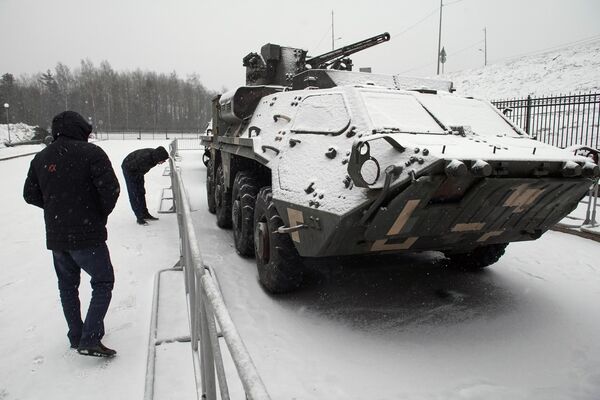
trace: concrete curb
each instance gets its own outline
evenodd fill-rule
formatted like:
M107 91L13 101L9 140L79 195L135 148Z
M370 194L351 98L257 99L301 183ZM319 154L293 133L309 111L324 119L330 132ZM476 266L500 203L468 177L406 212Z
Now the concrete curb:
M37 152L34 152L22 154L12 156L4 157L0 157L0 161L3 161L17 158L22 157L33 155L37 154L39 151L35 151Z

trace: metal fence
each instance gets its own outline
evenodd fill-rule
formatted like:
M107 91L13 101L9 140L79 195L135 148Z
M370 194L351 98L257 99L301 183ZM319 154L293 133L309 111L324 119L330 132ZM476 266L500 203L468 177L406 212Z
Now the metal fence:
M115 131L111 132L99 131L94 133L97 139L114 140L154 140L193 139L197 139L199 140L201 133L193 132L183 132L165 131L161 132L133 131Z
M599 124L600 120L600 93L570 95L549 97L530 97L518 99L491 101L494 105L500 109L520 127L532 136L545 143L564 148L577 144L584 145L594 148L600 148Z
M179 170L176 166L174 160L177 155L175 151L178 147L176 139L171 146L170 171L175 205L178 221L180 240L180 263L183 267L190 314L191 342L197 374L197 383L201 388L201 399L216 400L229 400L229 394L221 350L220 336L223 338L233 361L247 398L251 400L270 399L263 383L259 376L247 350L234 325L223 300L214 272L203 263L192 221L188 196ZM219 390L217 395L217 382Z
M174 152L176 153L181 150L203 150L204 147L201 143L200 139L192 138L194 139L187 138L182 139L177 139L172 142L172 147L174 148Z

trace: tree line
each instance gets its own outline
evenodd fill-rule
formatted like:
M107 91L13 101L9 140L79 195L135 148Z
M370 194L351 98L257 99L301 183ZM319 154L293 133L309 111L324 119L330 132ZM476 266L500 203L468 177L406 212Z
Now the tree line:
M22 122L44 128L49 128L53 116L65 110L77 111L92 122L96 131L153 131L199 132L204 129L211 117L211 100L214 94L205 88L196 74L183 79L174 72L167 74L139 70L123 72L115 71L108 62L104 61L97 67L89 60L82 60L79 66L73 70L59 62L54 69L31 75L22 75L16 79L12 73L3 73L0 83L0 107L5 103L9 103L9 114L10 122ZM6 123L6 114L3 109L0 115L0 123Z

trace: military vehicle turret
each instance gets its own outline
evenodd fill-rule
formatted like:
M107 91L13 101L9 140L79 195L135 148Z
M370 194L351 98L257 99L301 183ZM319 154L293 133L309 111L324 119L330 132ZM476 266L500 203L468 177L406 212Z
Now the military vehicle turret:
M452 82L353 72L349 55L390 39L386 33L310 59L304 50L268 44L243 58L248 85L220 95L213 102L213 132L201 139L210 152L206 178L209 211L215 213L219 227L232 228L236 250L240 255L256 257L260 283L271 293L287 292L299 286L303 277L302 258L392 252L442 251L450 260L465 269L479 269L497 262L509 242L536 239L576 207L600 169L586 157L533 140L487 101L454 95Z

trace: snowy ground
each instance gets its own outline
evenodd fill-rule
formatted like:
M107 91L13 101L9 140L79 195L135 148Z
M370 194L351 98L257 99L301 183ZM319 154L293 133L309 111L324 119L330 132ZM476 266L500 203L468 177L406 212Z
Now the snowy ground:
M236 324L273 399L597 399L600 392L600 320L600 246L597 242L551 231L537 241L511 244L505 256L494 266L483 273L465 274L443 269L436 253L396 257L360 258L312 262L310 283L304 290L293 295L274 297L265 293L258 284L254 260L241 258L235 253L231 233L217 228L214 216L207 212L204 191L205 170L199 159L201 153L186 152L184 156L184 180L191 199L195 224L205 262L216 270L226 302Z
M114 212L108 220L109 237L108 244L115 269L116 279L112 302L106 320L105 344L118 350L118 357L108 360L81 356L69 349L64 318L62 314L50 252L46 250L42 211L25 203L22 198L22 187L32 156L0 161L0 172L2 187L0 240L3 260L0 270L0 334L3 339L0 345L0 399L139 399L143 397L147 347L154 275L160 269L172 267L179 257L177 222L174 214L160 214L160 220L146 227L138 226L130 209L126 192L122 192ZM109 154L124 191L120 163L127 153L137 148L167 145L167 142L111 141L98 143ZM162 176L164 166L153 168L146 176L147 200L151 212L157 209L162 188L171 186L169 176ZM173 377L173 383L186 374L160 365L163 377ZM84 273L81 288L82 304L87 304L89 297L89 280ZM185 299L182 289L176 295ZM186 366L192 368L191 357ZM0 149L1 156L9 149ZM170 388L169 392L176 392L178 388Z
M258 284L254 261L236 256L230 231L217 229L214 216L206 211L204 184L205 171L198 151L183 151L182 171L192 204L194 221L205 261L216 270L228 308L273 399L597 399L600 392L600 320L600 245L596 242L552 231L537 241L511 244L506 254L495 266L480 274L463 274L443 269L436 253L397 257L359 258L310 262L311 276L305 289L293 295L274 297L265 293ZM0 399L131 399L143 396L153 279L158 270L171 267L179 257L175 215L161 214L161 220L147 227L136 226L124 193L109 221L109 246L116 272L116 287L107 319L106 343L119 351L117 358L110 360L81 357L69 349L49 252L44 247L42 212L21 200L22 184L31 156L0 162L4 194L0 235L4 261L0 273L0 332L5 339L0 346ZM193 398L189 388L193 373L188 342L157 347L157 374L156 399ZM186 322L182 282L178 273L169 271L162 282L172 292L161 292L159 339L181 336ZM134 148L153 147L164 142L110 141L98 143L107 151L117 169L123 157ZM157 208L161 189L170 183L160 167L147 174L148 199L152 210ZM81 293L89 299L88 283L83 278Z

